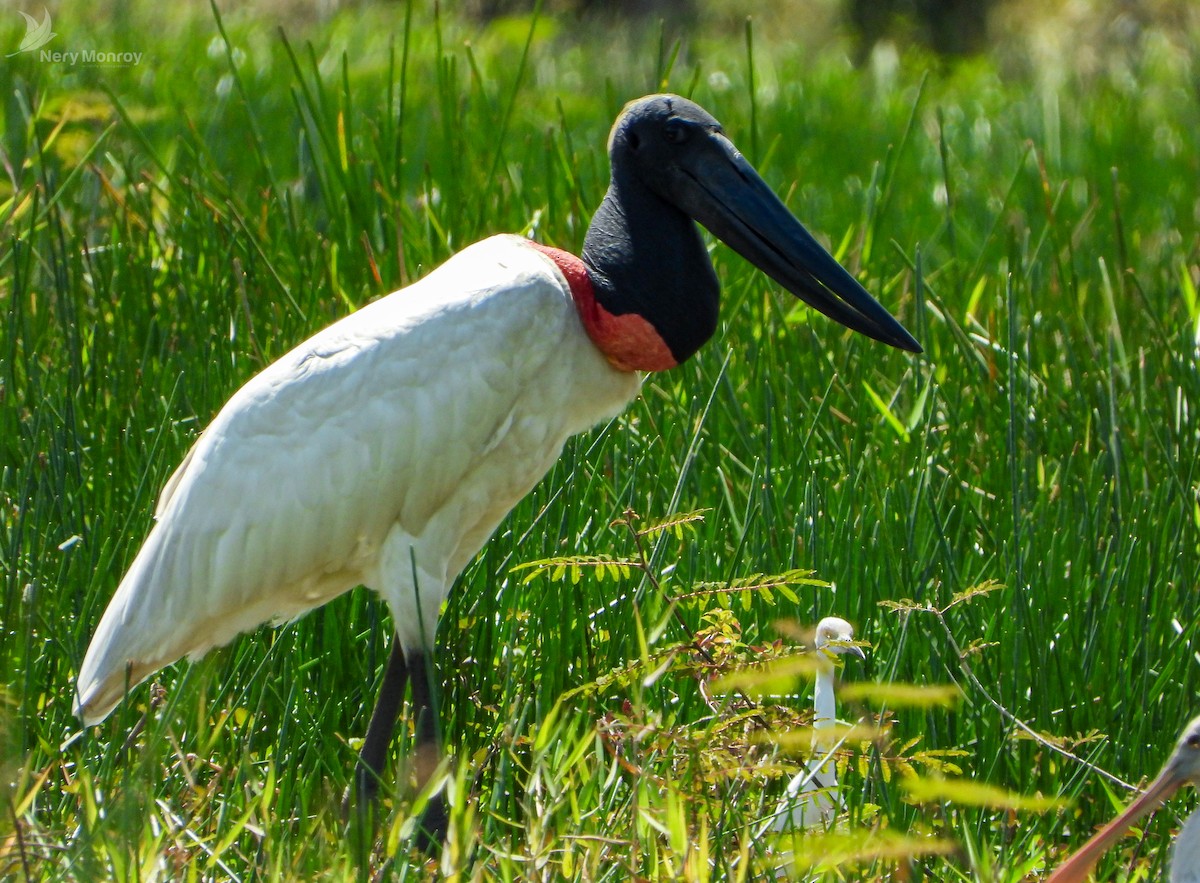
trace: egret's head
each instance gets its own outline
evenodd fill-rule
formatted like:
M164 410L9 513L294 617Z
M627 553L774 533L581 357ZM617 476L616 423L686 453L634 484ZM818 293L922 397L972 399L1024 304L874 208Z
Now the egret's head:
M815 638L815 645L816 649L839 655L846 654L854 655L861 659L865 659L865 654L861 646L854 642L854 630L850 623L843 619L836 617L825 617L818 623Z
M1200 788L1200 715L1190 721L1182 733L1164 771L1175 781L1180 784L1188 781Z

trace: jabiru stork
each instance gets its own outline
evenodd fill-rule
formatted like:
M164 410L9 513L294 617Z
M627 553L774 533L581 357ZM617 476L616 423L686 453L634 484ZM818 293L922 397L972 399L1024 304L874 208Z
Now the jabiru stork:
M407 684L417 724L418 779L429 772L421 754L436 758L436 725L430 709L430 656L440 609L457 577L512 508L552 466L567 438L619 413L639 392L644 372L667 370L685 361L714 334L718 319L718 280L695 220L809 305L856 331L911 353L922 351L917 342L797 221L704 109L685 98L663 94L635 100L624 108L610 134L611 183L588 229L580 257L512 235L496 235L466 248L419 281L360 309L312 336L245 383L204 430L160 493L153 527L103 615L79 668L75 711L87 726L103 720L132 686L184 656L194 659L263 623L289 620L361 584L375 589L389 606L396 636L353 782L361 806L375 794ZM440 837L444 808L435 808L427 826Z
M1083 883L1102 854L1138 819L1160 806L1185 783L1200 787L1200 717L1195 717L1186 727L1179 738L1171 755L1158 776L1140 797L1094 836L1047 879L1047 883ZM1171 859L1170 883L1200 883L1200 810L1193 812L1176 836Z
M780 832L798 831L812 827L829 825L842 807L838 786L835 762L827 755L837 741L824 738L837 721L836 708L834 657L846 654L865 659L865 652L854 640L854 630L850 623L838 617L826 617L818 622L814 640L814 649L818 659L814 690L814 715L813 722L815 757L791 779L765 830Z

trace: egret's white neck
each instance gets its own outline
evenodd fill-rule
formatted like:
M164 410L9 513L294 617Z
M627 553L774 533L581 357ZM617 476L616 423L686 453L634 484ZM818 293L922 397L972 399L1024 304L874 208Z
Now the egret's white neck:
M1200 810L1196 810L1188 819L1176 837L1171 860L1171 883L1194 883L1200 879Z
M816 676L814 696L814 728L825 728L832 727L836 719L836 706L834 690L834 667L831 661L824 657L824 653L819 653L821 663Z

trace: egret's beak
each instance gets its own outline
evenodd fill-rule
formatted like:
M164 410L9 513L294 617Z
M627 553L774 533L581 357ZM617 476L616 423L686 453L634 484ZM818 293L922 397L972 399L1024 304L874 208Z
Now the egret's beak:
M865 660L865 653L861 646L851 645L847 647L846 652L857 657L861 660Z
M1084 883L1099 859L1126 831L1135 822L1147 813L1156 810L1187 781L1187 777L1181 774L1175 763L1169 762L1163 770L1140 797L1127 806L1126 810L1098 831L1074 855L1062 863L1045 883Z
M674 202L698 222L797 297L829 317L854 330L903 350L918 353L923 349L905 328L858 283L805 229L725 135L718 131L705 132L706 142L669 170L670 186Z
M1098 832L1077 852L1064 863L1048 878L1047 883L1084 883L1097 860L1138 819L1157 808L1185 783L1200 785L1200 716L1191 720L1176 743L1175 749L1160 773L1143 794L1113 820ZM1188 877L1194 866L1193 862L1180 859L1180 849L1184 844L1178 840L1171 879L1182 879L1179 873L1181 864L1185 865L1183 877Z
M1047 879L1046 883L1085 883L1094 865L1113 843L1118 840L1135 821L1157 808L1171 796L1186 780L1178 774L1178 770L1170 762L1144 793L1119 815L1098 832Z

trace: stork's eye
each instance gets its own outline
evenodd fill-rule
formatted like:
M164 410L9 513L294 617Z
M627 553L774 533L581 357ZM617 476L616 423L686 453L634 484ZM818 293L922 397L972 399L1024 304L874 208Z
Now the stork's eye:
M681 121L676 119L671 119L665 124L664 133L668 141L677 144L682 143L687 140L689 133L687 125Z
M1196 749L1200 749L1200 733L1196 734L1191 734L1186 738L1185 743L1189 748Z
M640 138L635 131L629 131L627 135L627 142L631 150L636 152L640 146Z

